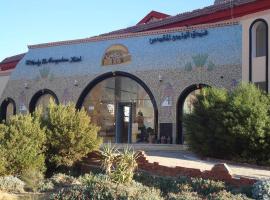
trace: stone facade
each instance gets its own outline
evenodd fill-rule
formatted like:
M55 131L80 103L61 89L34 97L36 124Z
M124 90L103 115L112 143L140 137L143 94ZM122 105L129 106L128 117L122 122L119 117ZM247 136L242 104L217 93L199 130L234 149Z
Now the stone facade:
M150 39L164 37L163 34L154 34L105 40L67 45L58 45L44 48L30 48L28 53L24 57L13 72L1 98L2 102L7 96L15 100L18 112L24 112L24 108L28 109L29 103L34 94L43 89L48 89L54 92L58 98L60 102L64 102L71 101L76 103L85 87L95 78L107 72L121 71L129 73L137 77L146 84L151 91L154 97L158 107L158 123L173 123L173 142L176 143L176 118L177 102L179 97L183 90L191 85L198 84L203 84L231 89L237 85L242 79L242 27L238 24L229 24L206 28L208 35L174 41L166 41L150 44ZM102 66L102 59L107 48L116 44L120 44L126 46L131 57L131 61L123 64ZM26 65L27 60L35 61L52 58L69 58L74 56L81 57L82 61L73 63L65 62L41 64L40 66L34 65ZM162 106L165 97L168 96L168 89L172 102L171 106ZM187 31L177 31L168 33L170 36L180 35ZM202 30L199 26L196 31Z

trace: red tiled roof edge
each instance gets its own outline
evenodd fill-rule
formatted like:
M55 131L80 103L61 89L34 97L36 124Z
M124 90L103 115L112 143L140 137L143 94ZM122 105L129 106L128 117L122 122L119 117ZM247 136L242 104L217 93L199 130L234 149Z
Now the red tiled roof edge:
M25 53L21 54L20 54L5 58L1 63L0 61L0 71L5 71L14 69L21 59L24 57Z
M32 45L28 45L29 50L30 49L43 48L56 46L67 45L77 44L84 43L101 41L117 39L134 37L138 37L148 35L156 35L160 34L169 33L180 31L186 31L190 30L201 29L219 27L233 25L237 25L240 23L236 20L229 20L221 23L216 23L199 25L187 27L179 27L166 29L154 30L144 32L130 33L102 36L97 36L88 38L72 40L62 41L47 43Z
M200 17L200 16L212 14L219 11L230 9L231 7L235 7L254 2L259 1L257 0L235 0L231 2L227 2L219 4L215 4L201 9L197 9L190 12L185 12L174 16L168 17L159 21L156 21L150 22L146 24L140 24L130 27L118 30L103 34L101 35L108 35L125 33L132 32L139 32L160 27L171 24L183 21L194 18Z
M151 11L151 12L147 14L144 18L137 23L137 25L142 24L149 23L149 20L153 17L155 17L157 19L163 19L169 17L170 15L163 13L155 11Z

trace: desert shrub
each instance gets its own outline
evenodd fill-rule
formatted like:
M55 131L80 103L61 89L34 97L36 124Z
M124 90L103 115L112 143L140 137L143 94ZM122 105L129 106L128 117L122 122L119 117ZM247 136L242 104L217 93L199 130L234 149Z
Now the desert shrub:
M2 142L4 138L4 134L1 130L0 134L0 176L2 176L6 174L7 173L6 171L6 167L7 163L4 152L5 152L5 149L2 147L1 146L2 145L1 142L1 140Z
M24 189L25 183L16 177L12 176L3 176L5 177L0 177L0 191L11 192L16 192L14 193L20 192L24 192Z
M160 189L163 194L171 193L175 193L179 192L180 188L179 186L183 184L187 184L188 180L187 178L183 177L184 178L174 179L169 177L165 177L153 176L147 173L136 173L134 177L134 180L141 183L146 186L150 187L154 187L158 189Z
M75 177L67 175L62 173L58 173L58 174L53 175L50 179L54 185L59 187L68 186L74 184L76 184L77 181Z
M133 183L126 185L112 182L106 178L107 177L102 175L100 176L94 176L90 174L87 176L87 180L83 186L75 186L71 188L67 188L63 189L57 193L56 193L51 196L51 199L57 200L68 199L76 199L80 200L87 199L104 200L104 199L108 200L121 199L156 200L164 199L160 195L160 191L152 188L146 187L138 183Z
M0 151L5 160L5 173L19 176L30 171L35 171L44 172L45 168L44 144L46 140L45 131L40 126L39 120L29 114L25 115L18 115L11 117L6 124L0 124L0 131L3 135L0 141Z
M262 180L257 182L253 185L252 193L253 197L254 198L260 200L266 200L270 199L270 180Z
M187 135L187 141L191 150L203 156L208 156L229 159L260 163L270 163L270 129L270 105L269 96L251 84L243 84L231 91L227 91L223 89L211 88L205 88L201 94L197 95L197 101L195 102L193 112L184 116L184 124Z
M232 194L232 193L225 190L215 193L210 194L208 197L209 200L233 200L231 199L236 200L252 200L246 196L242 194Z
M24 181L25 185L25 190L27 191L31 191L35 192L38 191L39 187L39 183L43 181L44 177L44 174L42 172L35 170L29 170L27 171L20 176L21 180Z
M106 145L105 144L101 152L101 156L102 166L105 171L105 173L109 176L111 180L117 183L129 183L133 180L134 173L137 167L137 161L138 155L131 147L127 146L122 150L124 151L119 151L114 145L113 147L110 143Z
M55 167L62 166L72 166L75 162L80 160L84 157L90 152L98 148L101 143L100 139L97 135L99 128L90 122L90 118L84 110L77 111L74 104L62 105L57 105L51 100L46 112L41 118L42 125L46 127L47 141L47 150L46 154L47 160L50 165Z
M176 194L174 193L169 193L167 197L168 200L200 200L204 199L202 198L195 192L180 192Z
M209 194L218 192L223 190L227 187L225 187L225 183L220 181L215 181L206 179L198 178L191 178L190 183L190 184L193 189L193 191L196 191L197 193L205 196Z
M138 173L134 176L134 180L141 183L146 186L151 187L159 188L163 195L172 194L179 194L180 196L183 194L196 192L197 194L202 196L206 196L212 193L217 193L226 189L227 189L227 187L224 182L205 179L199 178L195 178L181 177L177 178L165 177L153 176L149 174L145 173Z
M37 191L42 192L46 192L51 191L55 189L55 185L53 183L50 179L45 179L47 180L44 180L38 183L37 188L38 188Z
M129 147L128 146L123 149L123 150L118 156L115 164L115 168L111 174L111 179L117 183L130 183L133 179L134 173L137 168L137 162L138 154L133 150Z
M110 176L114 166L114 164L116 161L117 156L119 153L118 149L113 145L110 143L103 145L101 152L101 166L103 170L104 170L106 174Z

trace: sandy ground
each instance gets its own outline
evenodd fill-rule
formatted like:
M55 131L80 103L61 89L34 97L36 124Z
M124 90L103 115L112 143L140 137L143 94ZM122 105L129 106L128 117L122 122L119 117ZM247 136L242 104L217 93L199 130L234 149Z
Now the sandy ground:
M149 162L154 163L152 162L157 162L162 165L172 167L179 166L189 168L194 168L202 170L202 171L207 170L211 170L212 167L216 164L222 162L215 160L209 160L205 161L200 159L190 152L182 151L175 152L175 151L171 152L157 151L146 151L147 158ZM259 167L247 165L235 164L227 164L233 174L233 176L238 177L240 176L244 177L260 179L270 179L270 170L263 169Z

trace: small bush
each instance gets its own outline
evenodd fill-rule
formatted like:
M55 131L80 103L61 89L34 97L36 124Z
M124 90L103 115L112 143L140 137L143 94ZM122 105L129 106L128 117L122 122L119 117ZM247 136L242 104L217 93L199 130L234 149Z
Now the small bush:
M76 183L76 178L75 178L72 176L67 175L65 174L60 173L53 175L50 179L54 185L59 187L68 186Z
M193 191L196 191L197 193L205 196L209 194L214 193L221 191L225 189L225 185L224 182L219 181L215 181L206 179L198 178L191 178L190 184L193 189Z
M39 188L37 190L40 192L46 192L51 191L55 189L55 185L53 183L50 179L46 179L46 180L40 182L37 187Z
M46 127L47 141L47 150L46 154L47 160L50 165L55 167L62 166L66 166L70 167L76 162L80 160L84 157L90 152L94 150L99 148L101 141L97 136L99 128L90 122L90 118L84 110L77 111L74 104L64 105L57 105L51 100L46 113L46 114L41 117L42 125Z
M29 114L25 115L18 115L11 117L6 124L0 124L0 136L2 133L2 138L0 141L0 152L4 159L5 164L4 169L5 173L19 176L23 174L33 170L35 171L44 172L45 168L44 144L46 140L45 133L44 129L40 128L39 120Z
M57 193L52 195L51 199L55 200L70 199L76 199L81 200L86 199L105 200L103 199L110 200L118 199L149 200L159 200L164 199L160 195L160 191L152 188L146 187L138 183L133 183L126 185L114 183L108 180L105 175L98 176L94 176L90 174L84 179L86 184L82 186L76 186L69 188L63 189Z
M204 199L202 198L195 192L181 192L176 194L174 193L170 193L168 194L168 198L166 199L171 200L200 200Z
M24 190L25 183L19 179L15 177L11 176L3 176L5 177L0 177L0 191L20 193L25 191Z
M270 180L263 180L259 181L253 185L252 193L253 197L254 198L260 200L266 200L270 199Z
M204 89L202 93L197 96L197 101L195 102L193 112L184 116L184 124L186 132L188 144L192 151L202 156L207 156L225 159L233 159L239 161L261 164L270 164L270 97L266 94L251 84L242 84L232 91L227 91L223 89L211 88Z
M43 173L39 172L41 171L32 170L30 171L28 171L21 175L21 180L25 182L25 190L35 192L37 191L39 187L39 183L43 181L44 177Z
M135 180L142 183L143 184L150 187L154 187L160 189L163 194L185 192L196 192L200 195L204 195L205 196L211 193L213 193L221 191L225 189L226 189L225 183L220 181L216 181L198 178L191 178L181 177L173 179L174 178L152 176L148 174L145 173L135 174Z
M221 191L217 193L210 194L208 197L209 200L251 200L251 199L242 194L233 194L227 191L223 190L224 191Z

